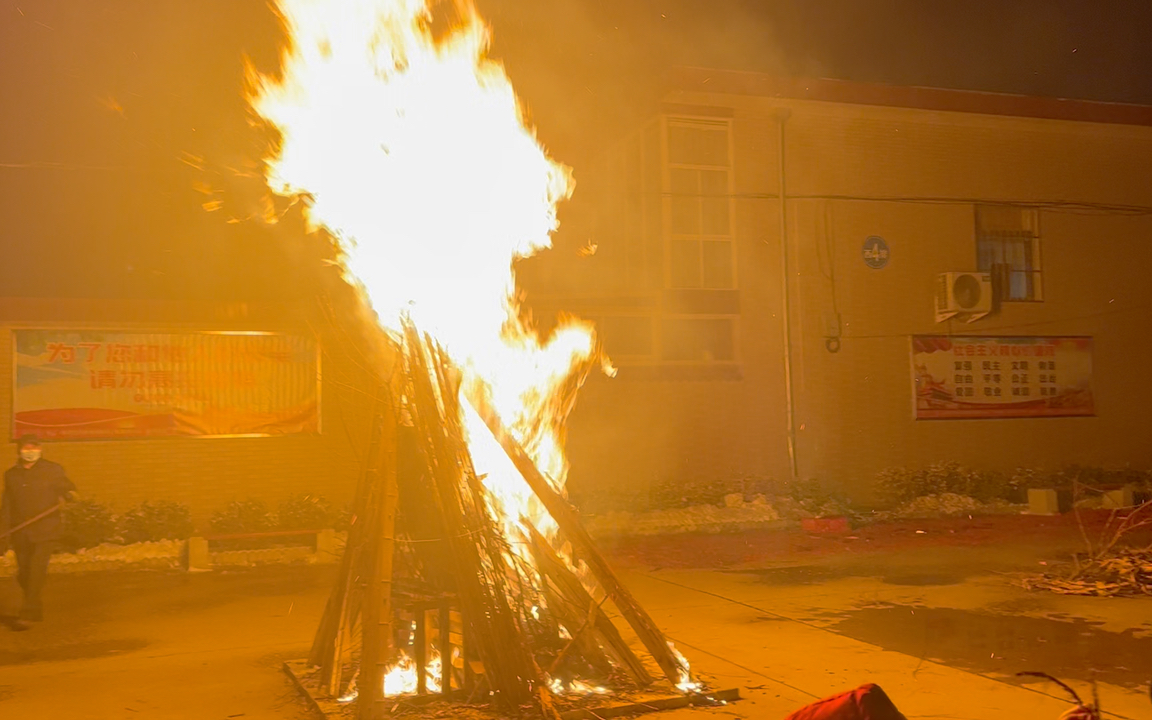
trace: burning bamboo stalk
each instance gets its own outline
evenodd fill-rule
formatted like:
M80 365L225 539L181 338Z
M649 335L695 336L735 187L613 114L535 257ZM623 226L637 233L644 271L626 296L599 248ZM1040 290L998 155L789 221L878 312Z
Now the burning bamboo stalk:
M394 413L385 409L379 440L379 461L370 478L379 488L378 515L371 519L375 531L368 536L373 539L370 556L372 560L361 621L362 636L358 714L360 720L373 720L377 710L376 705L383 697L383 682L392 653L392 606L391 599L395 520L398 496L396 469L396 426Z
M617 664L625 669L641 687L649 685L654 681L641 660L633 652L609 618L599 609L599 605L577 577L567 566L543 536L532 526L526 523L526 529L532 542L533 556L541 573L547 575L576 607L596 607L593 619L594 627L598 636Z
M321 686L326 688L329 696L336 698L341 697L342 676L345 659L353 652L353 641L360 633L360 614L363 603L362 593L359 588L359 581L363 574L364 545L368 542L367 523L364 519L371 514L372 495L360 509L361 531L354 545L350 536L345 552L346 563L336 585L336 590L330 600L335 601L331 630L325 630L323 621L314 644L319 644L320 662L316 663L321 667L320 678Z
M668 678L674 686L679 686L689 680L688 670L671 650L665 637L648 614L616 576L602 556L580 521L577 511L554 489L551 483L537 467L519 442L511 435L487 400L475 393L470 395L469 400L493 435L568 540L572 542L576 554L582 558Z
M612 669L604 653L597 644L589 630L592 626L597 608L594 603L591 608L581 608L544 580L544 594L551 612L563 625L570 637L569 642L552 661L547 671L548 677L554 677L563 660L574 650L602 677L608 676ZM541 573L542 579L547 576Z
M509 602L503 582L508 573L504 552L489 515L482 487L476 481L461 427L455 389L449 381L446 363L431 342L421 338L412 326L405 327L406 348L414 401L411 406L414 425L420 433L420 445L435 491L436 502L446 527L452 529L445 538L456 569L457 592L461 609L485 668L485 675L499 703L511 711L532 699L532 685L543 685Z
M340 594L340 603L335 619L335 629L334 636L327 647L321 651L325 654L324 663L321 667L321 684L327 688L328 695L332 697L339 697L346 638L348 637L351 620L349 611L351 591L350 585L351 573L346 582L341 584L343 590Z
M386 405L387 390L380 387L374 397L373 420L369 437L369 446L357 488L354 505L354 518L342 557L337 581L327 603L309 655L309 665L321 667L321 684L334 698L340 694L342 666L360 607L356 583L363 570L361 563L370 523L371 511L376 488L371 481L375 470L380 463L382 424L392 420L383 414L388 411Z
M554 676L568 655L571 649L579 644L585 647L583 651L586 657L596 659L592 664L603 665L605 660L604 655L597 653L598 649L594 642L586 641L587 637L585 633L593 623L599 609L599 604L594 603L589 608L585 618L580 625L572 625L578 628L569 641L555 657L548 671L549 676Z

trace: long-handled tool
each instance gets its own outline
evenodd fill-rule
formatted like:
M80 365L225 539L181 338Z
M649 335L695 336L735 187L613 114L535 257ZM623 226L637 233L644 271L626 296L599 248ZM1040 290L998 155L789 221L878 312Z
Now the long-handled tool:
M62 501L56 505L6 531L0 533L0 540L1 540L30 525L60 510L64 507L65 503Z

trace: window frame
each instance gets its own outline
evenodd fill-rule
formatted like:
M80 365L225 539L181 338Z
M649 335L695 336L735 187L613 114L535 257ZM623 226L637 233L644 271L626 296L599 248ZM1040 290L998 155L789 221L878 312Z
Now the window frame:
M735 152L732 119L701 115L681 114L669 115L661 115L660 131L661 135L662 196L663 254L663 277L665 289L680 290L739 290L739 276L736 247L734 188L735 190L734 166ZM673 211L672 178L673 170L714 171L722 170L726 173L727 210L727 233L723 235L706 233L684 234L673 232ZM673 163L670 158L669 129L674 126L724 128L727 153L727 162L726 166ZM700 285L679 285L673 283L672 251L674 243L680 239L692 239L698 244L699 273ZM705 272L705 243L728 243L731 282L728 286L710 287L704 284ZM701 209L701 231L703 231L703 210Z
M741 346L739 315L723 314L699 314L672 313L660 315L657 320L654 349L655 353L654 359L661 365L674 366L740 366ZM665 341L664 334L664 323L678 320L725 320L731 323L732 351L732 360L702 360L698 359L680 360L665 359L664 352Z
M1031 246L1031 270L1009 270L1009 288L1013 274L1023 274L1028 276L1029 292L1028 297L1017 298L1005 296L1002 289L996 300L1000 303L1038 303L1044 301L1044 277L1042 239L1039 212L1036 208L1019 208L1026 219L1019 231L984 232L980 228L980 211L982 207L996 207L990 203L973 203L973 245L975 257L975 266L978 272L994 273L992 267L985 269L981 267L981 245L993 240L1000 245L1002 256L1007 254L1003 251L1013 239L1029 239Z
M654 312L631 309L627 310L603 310L587 317L597 329L603 326L606 318L633 318L647 320L650 324L652 337L651 352L647 354L616 355L611 348L604 347L604 351L613 364L622 366L637 365L650 365L660 362L661 354L661 333L660 316ZM599 341L603 344L605 337L598 337Z
M646 320L651 324L652 336L651 352L647 354L637 354L623 355L615 353L612 348L605 346L604 349L612 363L618 366L678 366L682 367L705 366L740 366L741 348L740 316L728 314L661 313L634 309L608 309L588 314L584 316L598 328L602 327L606 318L633 318ZM665 358L664 351L666 343L664 328L665 322L678 320L697 321L722 320L730 323L732 340L731 344L732 358L727 360L716 360L694 359L677 360ZM601 337L599 341L603 342L605 338Z

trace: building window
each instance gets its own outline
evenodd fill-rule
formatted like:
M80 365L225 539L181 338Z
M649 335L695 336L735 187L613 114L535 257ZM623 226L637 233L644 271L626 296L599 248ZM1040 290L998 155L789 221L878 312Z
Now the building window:
M671 288L735 288L734 252L731 225L731 181L728 121L668 119L666 126L667 187L670 207L667 283Z
M661 353L662 360L669 362L711 363L718 362L734 362L736 354L734 321L731 317L710 318L688 317L669 317L662 320Z
M649 315L608 314L589 318L594 321L603 349L611 359L626 365L649 364L654 361L675 364L697 364L736 363L735 318L730 316L672 316L656 319Z
M655 341L653 329L653 320L651 316L624 315L608 315L596 319L597 332L607 354L613 359L650 359L654 354Z
M1016 207L992 205L976 205L977 270L991 274L994 287L1001 301L1038 301L1043 299L1037 210Z

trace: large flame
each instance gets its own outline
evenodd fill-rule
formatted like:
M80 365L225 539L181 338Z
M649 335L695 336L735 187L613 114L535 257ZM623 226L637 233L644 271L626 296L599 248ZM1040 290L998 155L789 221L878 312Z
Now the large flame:
M550 233L557 228L556 204L572 192L569 169L548 158L527 125L504 68L486 57L488 30L468 0L454 1L455 28L433 32L435 0L277 0L291 40L283 55L281 77L253 75L252 107L281 133L281 142L266 171L269 186L280 195L309 197L308 220L329 230L340 241L347 278L363 286L383 327L398 331L405 315L436 338L465 373L465 387L485 386L493 406L552 480L562 487L566 471L558 427L564 418L558 394L576 368L593 356L594 342L590 325L570 320L545 343L520 319L512 262L550 246ZM549 530L550 521L474 413L464 418L478 472L503 505L501 516L510 532L523 515Z
M563 487L567 467L559 433L571 402L571 385L594 354L595 342L590 324L568 319L543 343L519 313L513 262L548 247L557 223L556 204L572 192L570 170L548 158L526 123L503 67L487 58L488 31L469 0L453 0L454 27L433 32L437 0L276 0L289 34L280 77L252 74L251 106L280 132L281 142L265 168L270 189L286 197L306 196L308 222L328 230L340 243L346 277L363 288L384 329L399 333L406 317L438 341L464 373L464 391L482 393L558 489ZM547 535L556 527L477 414L465 405L463 421L477 471L497 501L495 510L511 540L524 517ZM385 696L410 693L416 690L416 664L405 654L385 674ZM556 692L599 693L604 689L575 680L553 682ZM441 660L435 656L427 667L430 689L440 680ZM681 690L694 691L685 660Z

